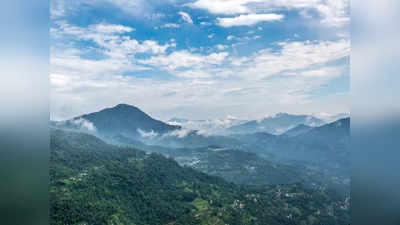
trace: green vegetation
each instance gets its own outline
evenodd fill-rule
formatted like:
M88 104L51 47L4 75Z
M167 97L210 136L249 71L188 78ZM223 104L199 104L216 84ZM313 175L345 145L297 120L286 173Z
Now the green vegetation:
M50 221L52 225L79 224L125 224L146 225L169 224L238 224L282 225L289 224L310 225L314 224L335 225L349 224L348 201L327 193L323 190L313 190L304 188L301 184L241 186L226 181L221 178L211 176L187 167L181 167L178 163L159 154L147 154L142 151L131 148L124 148L106 144L96 137L86 134L56 130L51 130L50 187Z

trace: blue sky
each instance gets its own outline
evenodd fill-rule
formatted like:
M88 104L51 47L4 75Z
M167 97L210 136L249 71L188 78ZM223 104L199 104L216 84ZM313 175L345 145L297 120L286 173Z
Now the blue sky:
M229 116L247 119L255 119L280 112L303 113L322 115L348 112L349 102L349 57L350 51L349 30L349 0L203 0L181 1L176 0L160 1L128 0L85 0L79 1L51 0L51 119L61 120L121 103L127 103L137 106L154 117L165 120L175 116L195 119L222 118Z

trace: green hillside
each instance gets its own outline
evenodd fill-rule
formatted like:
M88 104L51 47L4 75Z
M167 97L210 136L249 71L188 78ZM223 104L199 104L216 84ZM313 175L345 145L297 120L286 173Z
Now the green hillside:
M50 224L134 224L138 225L175 224L283 224L349 224L348 201L322 191L305 189L299 184L267 186L240 186L227 182L221 178L207 175L190 168L180 166L174 161L158 154L147 154L142 151L130 148L123 148L110 145L91 135L51 129L50 189Z

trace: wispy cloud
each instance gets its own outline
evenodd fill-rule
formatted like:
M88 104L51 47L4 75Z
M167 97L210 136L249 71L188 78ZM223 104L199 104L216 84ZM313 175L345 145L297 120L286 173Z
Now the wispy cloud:
M251 78L263 78L281 73L287 71L293 71L302 70L314 65L322 65L325 63L343 58L350 55L350 43L346 40L340 40L335 42L327 41L320 41L312 42L308 41L304 42L281 42L277 44L282 48L278 51L274 51L270 49L264 49L254 54L247 68L241 72L242 75ZM248 74L254 74L251 76ZM329 74L325 74L327 77Z
M233 40L235 37L236 36L230 35L225 38L228 40Z
M158 133L153 130L152 130L148 132L145 131L139 128L138 127L137 131L141 136L143 138L153 138L158 136Z
M225 59L228 55L228 52L214 53L208 55L204 55L191 53L187 51L175 51L168 55L162 55L154 56L148 59L138 61L143 64L148 65L170 71L186 68L196 69L207 67L214 65L220 65Z
M168 23L163 25L160 27L167 28L178 28L181 26L178 24L172 23Z
M144 70L150 69L139 65L133 56L140 53L157 54L165 53L166 49L175 47L175 43L172 42L161 45L157 42L153 40L147 40L140 42L124 34L135 31L135 29L127 26L101 23L88 26L89 27L80 27L68 24L67 22L61 21L58 26L52 28L51 35L54 41L61 42L69 40L74 42L79 41L92 41L95 46L83 48L78 47L60 48L52 48L51 65L53 72L63 74L66 70L69 73L97 74L106 73L121 73L125 71ZM81 56L88 51L93 51L95 48L95 53L102 55L102 59L90 59Z
M246 15L242 15L235 17L233 17L217 18L218 22L218 25L223 27L242 26L251 26L261 22L270 21L268 22L275 21L279 21L283 19L285 15L277 14L248 14Z
M219 50L224 50L230 47L226 45L219 44L215 46L217 47L216 48Z
M181 15L181 17L184 21L188 23L193 24L193 21L191 17L188 13L181 11L177 13L180 15Z
M177 129L167 133L163 134L162 138L168 137L172 137L170 136L174 137L183 138L185 137L193 131L189 129L185 129L183 128L181 129Z
M213 25L209 22L202 21L204 22L200 22L200 25L207 26Z

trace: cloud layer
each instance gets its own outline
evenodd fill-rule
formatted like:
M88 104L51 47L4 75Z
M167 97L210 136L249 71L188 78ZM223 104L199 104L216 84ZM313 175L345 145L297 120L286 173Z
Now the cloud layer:
M123 102L137 106L153 116L165 120L175 116L193 119L223 118L229 115L247 119L258 118L264 115L285 111L292 113L340 113L348 110L348 94L350 42L344 28L348 22L348 1L312 0L275 0L271 1L253 0L212 0L199 0L181 5L169 1L156 3L140 1L116 1L100 0L75 2L56 0L52 6L51 45L51 105L52 119L67 119L77 115L94 111ZM102 12L105 17L100 20L96 17L83 19L79 17L80 10L89 10L95 9L92 13ZM128 13L135 7L143 14Z

